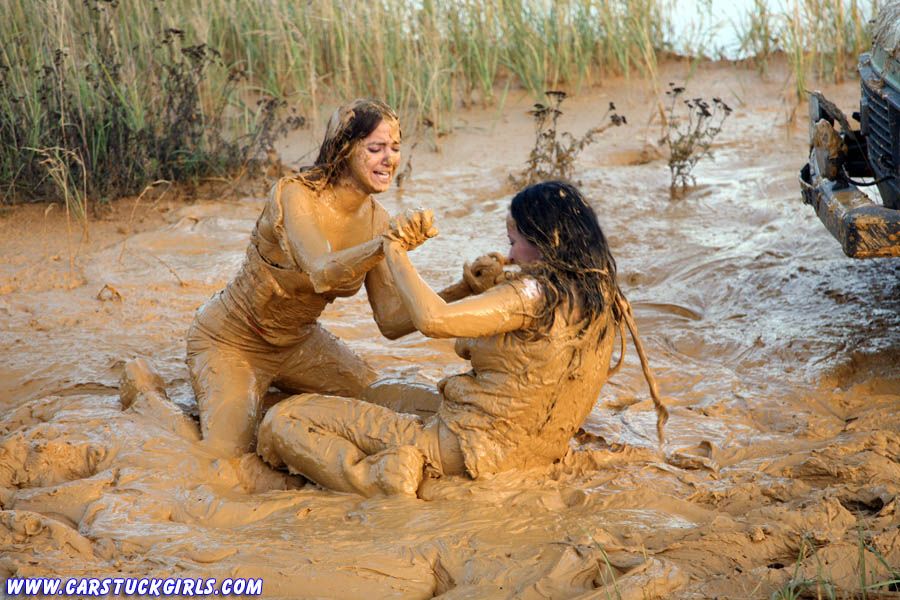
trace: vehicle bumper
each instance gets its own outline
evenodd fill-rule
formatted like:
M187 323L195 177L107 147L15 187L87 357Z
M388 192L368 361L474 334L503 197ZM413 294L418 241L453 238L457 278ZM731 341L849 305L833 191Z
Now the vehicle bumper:
M900 257L900 211L886 208L873 202L853 184L847 184L843 187L837 182L822 178L817 174L815 161L811 160L803 169L800 176L804 202L814 207L817 215L831 234L839 241L845 254L851 258Z
M876 204L853 183L829 179L823 172L828 169L834 172L833 162L824 156L828 152L813 146L808 164L801 169L800 180L804 202L812 206L827 229L840 243L845 254L851 258L900 257L900 211ZM867 150L856 143L849 143L838 159L851 179L859 177L870 177L871 173L861 172L854 166L866 164L864 154ZM816 123L822 115L815 99L810 99L810 113L811 125Z

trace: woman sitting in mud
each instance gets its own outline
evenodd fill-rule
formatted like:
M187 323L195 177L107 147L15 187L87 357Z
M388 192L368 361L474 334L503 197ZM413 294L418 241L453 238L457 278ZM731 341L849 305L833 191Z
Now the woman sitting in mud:
M337 110L331 119L314 165L276 183L251 235L246 258L238 274L198 311L187 337L187 353L192 385L198 402L203 439L214 448L231 456L251 450L263 396L271 384L287 392L318 392L343 396L359 396L376 377L372 369L345 345L316 322L324 307L339 297L353 296L364 283L378 326L383 334L392 339L413 331L412 323L396 292L383 259L382 233L389 227L389 215L371 196L388 189L400 160L400 130L397 116L386 104L371 100L358 100ZM442 293L449 300L470 294L468 286L456 285Z
M456 354L472 362L472 371L439 382L442 401L428 420L363 401L318 394L304 394L284 400L268 412L260 426L257 451L263 459L275 467L284 466L328 488L364 494L415 494L425 473L472 476L551 463L565 455L570 439L591 410L608 373L616 333L627 323L636 339L629 307L617 285L615 263L593 211L576 188L563 182L546 182L529 187L513 197L507 222L510 243L509 260L521 267L520 275L498 278L498 284L479 295L447 304L421 279L406 254L434 234L427 214L411 219L398 219L382 242L386 264L417 329L431 338L456 337ZM660 433L667 415L651 382Z

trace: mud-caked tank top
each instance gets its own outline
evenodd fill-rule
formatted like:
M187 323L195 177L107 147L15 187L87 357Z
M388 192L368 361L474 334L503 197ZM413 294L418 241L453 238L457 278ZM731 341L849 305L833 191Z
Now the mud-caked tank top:
M613 347L615 327L610 327L608 313L582 330L581 323L571 323L559 308L554 324L545 336L532 340L514 332L476 338L459 338L456 342L456 353L471 361L472 371L443 380L441 387L444 400L438 414L459 439L467 470L471 476L548 464L564 456L571 438L592 409L607 375ZM503 284L515 286L525 306L533 306L541 294L539 284L530 277Z
M240 328L242 336L256 336L275 346L290 346L302 341L307 335L304 326L314 323L326 306L334 300L337 294L320 294L315 291L309 276L298 264L294 257L284 229L284 211L282 201L283 186L295 180L285 177L274 185L252 232L245 259L238 273L223 290L211 299L210 303L220 302L225 309L229 323L225 324L229 329ZM204 317L205 307L198 312L197 321L201 328L212 335L224 326ZM342 287L340 295L353 295L361 286L366 275L361 275L358 280Z

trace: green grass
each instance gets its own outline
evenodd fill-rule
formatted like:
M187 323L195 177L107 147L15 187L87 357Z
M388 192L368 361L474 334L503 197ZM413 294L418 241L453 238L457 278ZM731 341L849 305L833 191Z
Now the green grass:
M879 0L784 0L781 5L763 0L754 0L754 4L738 26L742 49L762 74L766 74L772 55L783 51L787 59L793 79L797 101L805 100L805 92L811 81L840 82L854 75L859 54L868 50L872 42L868 22L877 12Z
M259 0L253 8L244 0L158 0L151 2L119 2L108 0L7 0L0 31L0 113L0 191L6 199L39 198L63 195L60 176L70 189L78 180L87 198L100 199L136 193L152 180L191 180L232 171L266 148L249 148L245 139L257 139L262 113L257 98L282 101L318 123L321 105L364 95L382 98L401 112L408 131L426 124L439 134L451 128L450 117L460 106L495 103L495 90L511 83L540 97L548 86L575 89L600 82L610 74L652 69L664 19L659 0L464 0L457 2L386 0L362 3L349 0ZM61 148L51 172L45 153Z
M618 75L646 77L659 98L658 61L671 50L670 0L375 0L367 3L348 0L160 0L133 3L112 0L6 0L0 30L0 142L0 193L5 201L63 196L77 188L93 202L138 192L151 181L193 181L234 172L265 150L274 135L259 128L275 126L267 110L288 106L320 124L322 106L361 96L380 97L399 110L407 133L425 125L437 136L451 129L453 113L462 106L497 104L497 90L523 89L539 100L546 89L563 89L571 93ZM858 52L869 44L866 26L874 0L787 0L783 10L771 12L758 2L741 36L760 61L781 50L789 56L799 97L809 77L839 80L847 75Z
M900 568L890 565L860 526L857 532L857 543L858 553L855 570L856 580L851 586L847 580L837 581L823 563L819 555L819 550L810 539L805 537L801 540L797 559L794 565L790 579L780 588L771 594L771 600L793 600L801 598L833 599L838 598L858 598L864 600L868 598L884 597L880 594L900 591Z

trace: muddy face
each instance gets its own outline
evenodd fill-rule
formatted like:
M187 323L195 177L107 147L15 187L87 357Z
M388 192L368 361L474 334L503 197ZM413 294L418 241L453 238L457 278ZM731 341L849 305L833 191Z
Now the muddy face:
M507 234L510 246L508 257L510 263L521 265L533 263L540 260L542 257L540 250L520 233L512 217L509 214L506 219Z
M388 190L401 158L400 147L400 133L399 124L393 120L382 120L372 133L358 142L353 151L349 164L349 171L348 176L356 187L368 194L375 193L380 193Z

